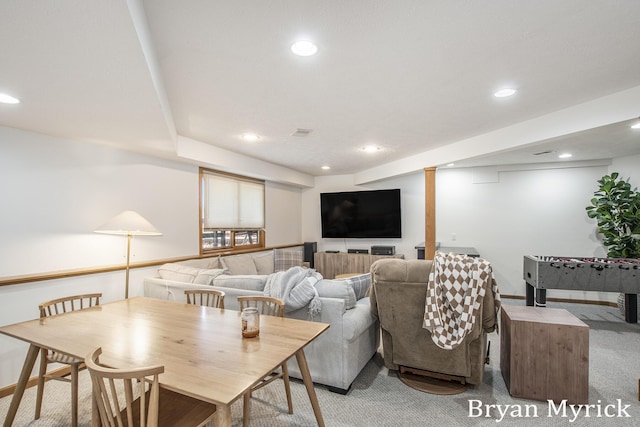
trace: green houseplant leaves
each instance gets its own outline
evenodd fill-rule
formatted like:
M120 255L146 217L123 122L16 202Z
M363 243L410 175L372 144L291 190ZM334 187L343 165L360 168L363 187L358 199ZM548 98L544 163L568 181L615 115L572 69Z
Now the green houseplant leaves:
M619 178L618 172L614 172L609 175L605 175L598 181L599 187L591 201L591 205L585 208L589 217L597 220L598 230L601 234L603 243L608 250L607 257L612 258L640 258L640 193L632 188L629 183Z

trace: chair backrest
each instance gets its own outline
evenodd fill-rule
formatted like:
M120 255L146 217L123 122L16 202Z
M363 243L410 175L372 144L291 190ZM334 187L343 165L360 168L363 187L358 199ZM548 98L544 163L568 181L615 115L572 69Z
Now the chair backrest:
M224 299L225 293L221 291L215 290L201 290L184 290L187 299L187 303L196 305L205 306L224 309Z
M283 300L274 297L262 296L239 296L237 299L241 310L248 307L256 307L261 314L282 317L284 317L284 312L285 304Z
M93 294L86 294L69 296L56 299L41 303L39 306L40 317L42 318L64 313L100 305L101 293L95 293Z
M100 365L98 358L102 352L102 348L97 348L88 354L85 359L85 364L90 374L93 388L93 394L102 425L113 427L133 426L154 427L158 426L159 400L160 393L159 374L164 372L164 366L157 366L129 369L112 369ZM134 385L138 388L137 393L134 389Z

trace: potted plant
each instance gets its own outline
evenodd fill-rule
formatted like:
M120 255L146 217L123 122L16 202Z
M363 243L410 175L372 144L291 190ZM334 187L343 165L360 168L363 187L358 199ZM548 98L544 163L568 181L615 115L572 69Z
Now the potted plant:
M607 250L607 258L640 258L640 193L636 190L626 181L620 179L618 172L614 172L609 175L605 175L598 181L599 187L591 201L591 205L585 208L589 217L597 220L598 230L602 237L602 241ZM618 305L624 312L624 296L622 293L618 299Z

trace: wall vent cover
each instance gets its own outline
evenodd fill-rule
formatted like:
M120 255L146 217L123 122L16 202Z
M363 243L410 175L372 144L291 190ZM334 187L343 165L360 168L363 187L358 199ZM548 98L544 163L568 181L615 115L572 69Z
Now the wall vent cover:
M538 153L534 153L532 154L536 156L550 154L554 152L553 150L544 150L546 151L536 152Z
M295 132L293 132L291 136L300 137L305 137L309 135L312 131L311 129L307 129L297 128Z

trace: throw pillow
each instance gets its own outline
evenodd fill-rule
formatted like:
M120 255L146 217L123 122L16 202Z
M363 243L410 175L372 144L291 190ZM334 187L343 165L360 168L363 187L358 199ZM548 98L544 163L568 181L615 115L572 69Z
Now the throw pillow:
M265 254L258 254L254 256L254 260L257 271L257 274L262 275L266 275L274 273L274 255L273 250Z
M234 256L229 256L221 258L222 267L228 270L230 275L256 275L258 274L256 266L251 255L238 255Z
M353 288L355 295L357 301L368 296L368 292L371 284L371 273L366 273L361 275L355 276L345 279L345 281Z
M207 266L208 269L222 269L224 268L221 263L221 258L219 254L217 257L212 257L210 260L210 261Z
M193 267L188 266L175 263L167 263L158 268L158 273L161 278L167 280L178 281L183 282L192 283L194 279L197 275L200 269Z
M355 307L356 303L356 296L352 286L344 280L335 280L323 279L316 283L315 287L320 297L335 298L343 299L347 310Z
M213 279L218 276L222 274L226 274L226 269L201 269L197 274L193 281L194 284L212 285Z
M293 267L303 266L303 254L302 250L288 249L274 249L274 268L275 272L285 271Z

